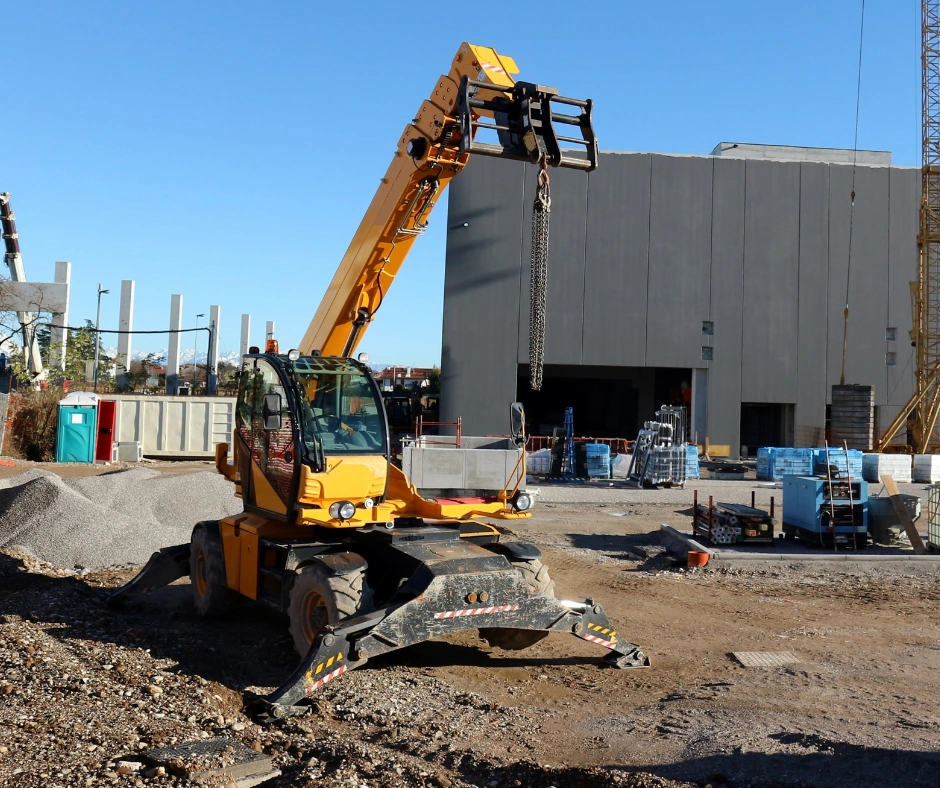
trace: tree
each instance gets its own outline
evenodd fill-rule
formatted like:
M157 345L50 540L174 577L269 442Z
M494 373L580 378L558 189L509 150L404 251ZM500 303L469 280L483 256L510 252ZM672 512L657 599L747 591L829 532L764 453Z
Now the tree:
M95 337L96 333L93 321L86 319L82 328L69 330L69 336L66 346L64 378L74 381L85 381L87 362L95 360ZM99 352L99 381L110 381L109 369L114 359L105 352L98 333L97 341ZM45 359L52 357L48 354L57 355L58 347L50 344L45 352Z
M427 396L440 396L441 376L441 368L435 365L432 368L427 377L428 385L424 393Z
M232 391L237 390L238 382L238 373L240 366L220 360L217 367L218 383L219 390Z
M44 323L48 322L51 313L43 309L41 303L34 304L30 310L24 310L29 317L25 324L20 322L21 312L17 311L18 303L13 291L12 280L7 276L0 276L0 349L7 354L12 375L22 382L30 382L33 376L26 366L23 347L33 333Z

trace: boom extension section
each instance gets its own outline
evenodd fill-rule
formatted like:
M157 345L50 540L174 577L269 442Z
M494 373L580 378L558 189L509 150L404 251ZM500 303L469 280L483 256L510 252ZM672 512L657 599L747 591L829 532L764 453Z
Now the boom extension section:
M561 97L555 88L520 81L510 87L497 87L463 77L458 98L458 114L460 129L460 154L479 153L485 155L539 163L543 161L546 165L592 171L597 167L598 147L592 124L593 101ZM581 138L559 135L553 124L561 124L577 127ZM496 131L499 145L476 140L479 129ZM552 102L581 109L578 115L564 114L553 109ZM579 150L562 148L561 143L584 147L583 158ZM481 91L498 92L493 98L479 98ZM480 120L481 115L492 116L493 124Z
M298 348L303 355L354 356L417 237L426 230L430 215L451 179L461 172L473 153L540 164L544 181L547 167L562 167L591 171L597 166L597 142L592 125L592 101L561 97L554 88L513 80L518 70L513 60L490 48L462 44L448 74L443 75L400 137L396 152ZM561 133L561 127L578 130Z

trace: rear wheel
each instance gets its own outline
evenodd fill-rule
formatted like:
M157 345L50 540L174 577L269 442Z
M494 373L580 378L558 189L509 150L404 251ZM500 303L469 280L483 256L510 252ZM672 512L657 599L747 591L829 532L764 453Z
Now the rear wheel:
M228 586L226 581L224 557L221 539L217 533L212 533L204 526L198 525L193 533L190 550L190 575L192 591L196 608L201 615L208 616L221 615L228 611L237 599L237 595Z
M491 646L506 650L521 650L529 647L547 637L548 632L539 630L483 628L479 630L480 637ZM521 573L530 592L535 593L542 593L554 598L554 582L550 577L547 569L538 558L524 561L513 562L513 566Z
M363 571L340 575L331 574L322 564L315 563L304 568L297 574L291 592L288 612L290 623L290 631L296 650L300 656L305 656L314 640L326 625L336 626L341 620L371 610L373 595Z

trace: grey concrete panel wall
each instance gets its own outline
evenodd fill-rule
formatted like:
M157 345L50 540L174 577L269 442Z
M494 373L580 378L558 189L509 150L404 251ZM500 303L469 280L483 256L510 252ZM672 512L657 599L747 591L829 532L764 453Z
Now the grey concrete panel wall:
M580 364L584 315L584 293L587 198L589 177L579 170L564 169L551 171L551 206L545 359L545 364ZM535 174L533 167L526 174L532 179L527 185L534 196Z
M618 154L604 157L604 166L591 173L589 185L585 263L583 348L582 359L584 364L603 365L644 366L646 362L647 289L649 262L650 177L651 156L647 154Z
M826 376L826 343L822 340L827 336L828 307L829 199L829 167L823 164L805 163L800 166L800 227L797 362L797 390L795 414L795 441L798 446L817 446L824 438L827 395Z
M595 173L553 172L553 207L547 360L552 364L657 368L688 368L704 371L705 403L697 403L696 424L712 442L739 446L741 400L794 404L792 431L797 444L819 443L830 386L840 378L852 166L821 163L604 153ZM528 361L528 284L534 168L480 157L451 185L442 360L443 418L464 417L465 432L505 432L504 408L515 394L517 364ZM917 169L857 167L847 381L873 384L883 416L906 400L912 384L908 282L916 276ZM887 326L897 327L897 367L884 366ZM713 321L714 335L702 334L702 320ZM702 360L702 346L711 346L712 361Z
M743 331L743 304L742 295L744 275L745 161L715 158L714 162L713 183L713 211L710 304L709 318L713 323L714 336L701 335L700 345L712 345L713 361L699 363L708 367L706 420L699 430L700 443L707 437L714 443L728 443L734 448L740 444L740 414L738 408L728 408L727 402L741 402L741 355Z
M875 386L876 404L883 404L885 384L884 355L884 330L887 319L889 168L858 168L855 175L856 200L853 213L850 196L853 189L853 170L852 166L830 165L829 319L827 381L831 399L831 386L840 382L846 285L848 280L849 306L848 337L845 370L845 383ZM851 228L851 267L849 263L850 224Z
M888 282L888 315L886 327L895 327L897 339L892 342L885 341L885 352L895 352L896 366L886 366L885 402L893 406L903 406L914 391L915 350L911 345L908 330L912 324L910 281L917 280L917 272L910 262L918 260L917 236L919 215L920 171L912 169L901 170L893 169L890 174L890 208ZM883 420L881 426L886 428L897 413L896 409L887 420ZM883 409L881 416L888 416L888 409Z
M521 239L521 268L519 282L518 330L517 361L521 364L528 364L529 360L530 296L531 264L531 231L535 190L536 186L537 170L526 163L524 170ZM487 161L487 166L498 166L498 160ZM548 278L552 278L551 260Z
M701 366L701 335L702 321L708 313L708 295L711 254L712 194L713 158L655 156L651 166L650 265L648 282L647 361L648 366L689 368Z
M746 186L744 281L743 294L745 327L742 346L742 400L748 402L795 403L797 391L797 359L795 351L798 337L800 163L748 161L746 167Z
M441 416L447 422L462 416L469 434L501 434L508 430L509 404L515 399L522 239L525 172L524 164L480 158L474 159L457 180L462 186L449 192L444 303Z

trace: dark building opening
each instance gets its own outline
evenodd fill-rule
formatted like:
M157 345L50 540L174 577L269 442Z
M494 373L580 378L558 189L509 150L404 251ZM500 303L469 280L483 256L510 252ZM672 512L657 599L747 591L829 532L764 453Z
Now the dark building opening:
M740 447L742 456L756 456L758 448L763 447L793 446L793 423L794 405L779 403L741 403Z
M563 427L565 407L573 407L574 429L576 435L600 438L634 438L643 422L655 419L655 410L664 404L684 405L689 409L691 402L691 369L545 365L542 390L536 393L529 388L528 365L518 365L517 399L524 404L529 434L551 436L553 427Z

